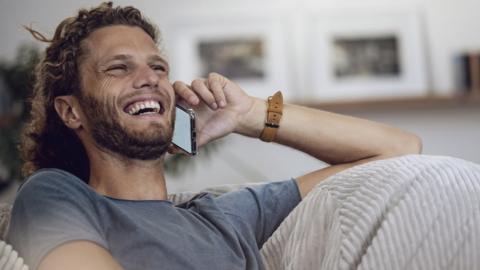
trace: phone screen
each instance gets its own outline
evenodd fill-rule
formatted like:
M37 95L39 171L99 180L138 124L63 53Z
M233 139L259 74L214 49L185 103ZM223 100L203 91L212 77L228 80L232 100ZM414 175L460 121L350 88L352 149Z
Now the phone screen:
M195 120L195 112L191 109L187 109L177 105L176 108L176 115L173 134L172 143L187 153L191 155L196 155Z

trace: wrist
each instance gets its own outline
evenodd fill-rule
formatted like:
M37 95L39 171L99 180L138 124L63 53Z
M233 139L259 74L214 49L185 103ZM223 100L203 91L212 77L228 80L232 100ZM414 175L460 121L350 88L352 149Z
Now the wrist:
M274 95L270 96L267 101L268 105L266 121L265 126L260 136L260 140L267 142L271 142L275 140L276 134L279 128L283 112L283 96L281 91L277 91Z
M243 115L238 118L238 124L235 132L242 135L250 137L259 138L264 126L266 120L267 102L264 100L257 98L253 98L252 104L249 110Z

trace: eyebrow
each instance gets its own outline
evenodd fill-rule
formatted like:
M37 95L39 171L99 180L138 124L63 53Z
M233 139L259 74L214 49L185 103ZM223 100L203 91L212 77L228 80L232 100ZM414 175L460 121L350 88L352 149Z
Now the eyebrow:
M115 55L104 60L101 60L100 63L103 64L107 63L111 61L118 60L129 60L134 57L130 56L132 55L121 54L117 54L119 55Z
M164 58L159 55L151 55L150 57L149 55L149 59L148 57L150 63L153 62L162 62L165 66L166 64L166 66L169 71L169 64Z
M125 60L130 60L134 57L133 56L126 54L119 54L108 58L106 60L100 61L100 64L103 65L111 61L120 60L127 61ZM168 68L169 66L169 65L167 61L162 57L159 55L153 54L155 55L150 55L148 58L148 62L150 63L159 61L166 65Z

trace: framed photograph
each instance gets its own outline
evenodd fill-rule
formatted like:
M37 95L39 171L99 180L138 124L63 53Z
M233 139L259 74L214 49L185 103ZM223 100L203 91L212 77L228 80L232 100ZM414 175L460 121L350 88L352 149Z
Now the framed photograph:
M428 83L420 17L418 13L411 11L373 11L351 10L347 12L331 12L313 16L311 26L311 60L310 67L314 95L322 101L382 99L384 98L409 97L426 95L428 91Z
M218 40L203 40L197 43L197 52L200 62L200 75L205 78L211 72L217 72L233 80L264 80L266 75L265 64L266 57L264 49L265 41L260 37L250 36L252 37L230 38L226 38Z
M294 93L287 91L292 88L288 73L289 60L287 43L284 39L284 24L281 19L263 17L253 18L236 18L228 17L220 18L216 16L214 22L210 19L200 17L195 20L176 22L172 23L167 29L165 42L171 65L173 79L188 82L200 77L205 77L211 72L220 73L238 84L251 95L265 98L278 90L282 90L286 99L292 97Z

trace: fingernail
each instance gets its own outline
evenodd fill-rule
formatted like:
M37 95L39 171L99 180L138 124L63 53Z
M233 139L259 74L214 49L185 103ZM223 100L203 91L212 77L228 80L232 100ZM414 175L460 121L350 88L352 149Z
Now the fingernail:
M213 102L211 105L211 106L214 110L218 108L218 106L216 102Z
M222 101L219 102L220 107L222 107L222 108L226 106L226 102L222 100Z

